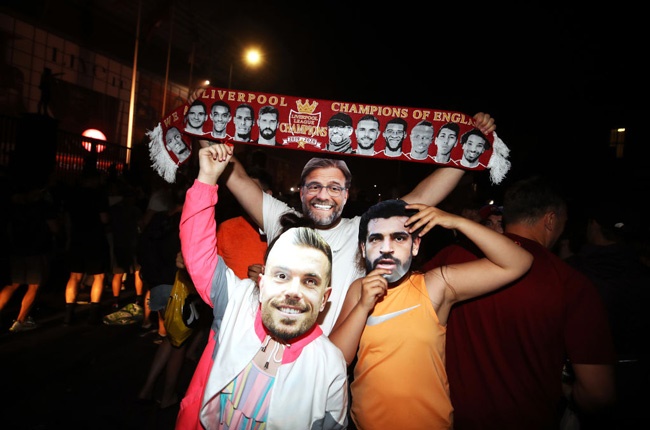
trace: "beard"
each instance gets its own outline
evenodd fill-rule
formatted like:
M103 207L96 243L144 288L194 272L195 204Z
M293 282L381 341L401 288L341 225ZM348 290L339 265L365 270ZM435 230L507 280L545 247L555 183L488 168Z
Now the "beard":
M282 303L276 304L269 302L262 306L262 320L263 324L272 336L278 340L288 343L292 340L304 334L310 330L316 321L318 314L313 315L306 312L302 314L300 318L292 318L277 316L277 308L286 305L296 306L299 302L292 300L284 300Z
M275 135L275 131L270 128L265 128L260 130L260 134L264 139L268 140L272 139Z
M249 139L251 134L250 132L251 131L242 133L238 132L236 133L239 138L244 139Z
M373 261L370 261L367 257L365 260L366 268L366 272L368 273L377 268L378 264L384 263L389 259L395 266L395 267L390 274L383 275L384 278L390 283L396 282L404 276L408 271L410 267L412 259L404 263L400 260L395 258L391 255L381 255Z
M343 205L339 206L334 201L325 201L315 198L310 201L303 201L302 204L303 214L313 221L316 226L327 227L337 221L340 217L343 209ZM322 216L319 211L312 208L311 203L318 204L320 203L333 206L331 214L328 216Z
M391 146L390 141L391 140L386 140L386 147L391 151L398 151L402 149L402 146L403 140L400 140L398 144L395 147Z
M365 149L370 149L374 147L374 141L370 139L364 139L363 141L359 140L358 141L357 143L360 148Z

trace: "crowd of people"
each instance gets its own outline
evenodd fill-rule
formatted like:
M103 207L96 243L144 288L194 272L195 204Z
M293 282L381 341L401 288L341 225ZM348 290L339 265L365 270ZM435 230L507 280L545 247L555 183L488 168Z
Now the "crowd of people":
M141 323L143 334L155 331L160 344L138 395L138 401L153 402L155 383L164 377L160 408L180 406L175 428L366 429L402 427L406 429L554 429L629 428L641 420L650 380L648 365L650 320L643 308L649 295L650 268L643 237L627 212L600 205L584 209L584 225L567 223L575 213L564 190L549 177L531 176L514 182L505 190L502 204L467 203L461 207L445 207L445 200L463 177L462 169L439 167L398 200L367 201L350 216L344 216L353 177L343 158L311 158L302 169L298 205L274 195L271 174L246 166L229 145L197 142L196 162L171 185L156 177L146 189L114 173L106 177L91 169L80 176L78 183L64 190L18 187L9 195L4 233L12 249L0 298L1 310L23 284L26 288L19 311L11 322L1 321L12 333L38 328L30 312L49 273L50 255L62 252L70 275L60 297L65 310L62 324L78 324L79 290L89 288L88 324L123 321L99 312L104 292L112 293L111 313L128 313L122 323ZM210 319L182 347L173 346L165 334L164 310L178 270L186 271L210 312ZM190 356L196 368L187 388L177 385L181 365ZM467 159L489 148L486 141L466 137ZM379 134L371 117L355 132L368 137L370 147ZM477 126L485 136L496 128L490 115L476 114ZM225 192L238 203L241 214L224 219L219 213L233 213L223 202ZM124 308L120 293L127 278L136 298ZM196 103L196 122L207 121L207 108ZM439 240L430 258L422 259L428 240ZM435 138L441 141L455 129L445 125ZM256 118L236 113L244 126ZM349 127L345 118L338 118L340 129ZM214 120L219 105L209 108Z
M60 181L49 184L7 179L3 201L2 242L7 245L2 260L2 287L0 294L1 327L4 335L29 335L32 330L39 329L39 292L44 287L48 289L43 308L53 307L52 297L57 296L62 316L61 326L138 325L142 341L158 344L149 373L142 377L142 387L138 396L140 402L157 401L161 408L178 406L178 396L185 388L179 378L182 367L195 365L207 339L208 323L180 348L173 348L168 339L163 314L178 267L177 256L180 252L178 228L186 187L181 180L171 185L156 175L143 182L112 170L104 172L88 167L74 182ZM162 398L153 399L153 389L164 375Z

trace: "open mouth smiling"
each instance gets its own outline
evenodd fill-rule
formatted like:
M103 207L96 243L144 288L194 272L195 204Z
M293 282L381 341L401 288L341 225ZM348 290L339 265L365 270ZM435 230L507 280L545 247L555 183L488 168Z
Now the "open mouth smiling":
M303 313L303 310L291 307L281 306L276 308L281 312L285 314L294 315L298 315Z
M334 206L330 204L314 203L312 206L317 209L320 210L331 210L333 207Z

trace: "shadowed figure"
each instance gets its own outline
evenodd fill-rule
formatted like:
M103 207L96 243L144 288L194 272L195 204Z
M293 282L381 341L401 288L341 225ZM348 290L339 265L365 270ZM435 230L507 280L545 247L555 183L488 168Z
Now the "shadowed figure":
M47 115L49 116L48 112L49 104L51 100L51 93L53 84L56 82L56 77L61 76L63 73L58 73L54 74L50 68L45 67L42 74L40 79L39 88L41 92L41 96L38 105L38 113L43 115Z

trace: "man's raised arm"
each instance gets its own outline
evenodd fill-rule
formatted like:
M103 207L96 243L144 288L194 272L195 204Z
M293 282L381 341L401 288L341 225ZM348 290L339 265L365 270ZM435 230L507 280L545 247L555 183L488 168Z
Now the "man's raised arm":
M225 184L241 206L254 221L259 226L263 226L263 192L260 187L253 179L249 177L244 168L237 158L233 155L230 161L229 167L224 173ZM214 143L206 140L199 140L201 147L207 147L211 145L215 145ZM215 144L218 145L228 145L233 146L230 144ZM231 155L233 150L230 150Z

